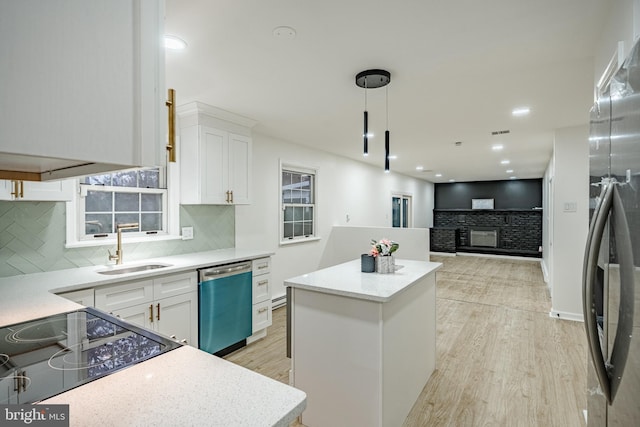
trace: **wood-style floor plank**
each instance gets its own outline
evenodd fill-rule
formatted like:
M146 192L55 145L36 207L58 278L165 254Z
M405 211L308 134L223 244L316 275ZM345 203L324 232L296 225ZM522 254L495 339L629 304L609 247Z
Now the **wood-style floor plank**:
M585 426L582 412L586 407L586 382L587 352L582 323L555 319L549 317L550 297L538 262L469 256L432 257L433 261L443 262L443 268L437 272L437 356L436 369L421 393L405 422L403 427L445 426ZM267 337L227 356L228 360L288 384L290 360L285 357L286 311L282 308L274 311L273 322Z

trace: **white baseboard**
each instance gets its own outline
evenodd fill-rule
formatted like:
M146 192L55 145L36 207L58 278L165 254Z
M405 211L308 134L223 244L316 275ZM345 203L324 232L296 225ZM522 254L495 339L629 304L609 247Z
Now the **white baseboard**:
M455 257L456 255L456 253L444 252L435 252L431 251L433 252L429 252L429 255L442 256L451 257Z
M547 268L545 263L544 260L540 260L540 264L543 275L543 279L545 282L545 283L549 284L549 277Z
M495 254L472 253L470 252L457 252L456 255L459 256L467 256L480 257L495 258L526 261L535 262L539 262L541 258L529 257L515 256Z
M578 313L563 312L557 311L552 309L549 313L549 316L553 318L567 320L582 322L584 321L583 315Z

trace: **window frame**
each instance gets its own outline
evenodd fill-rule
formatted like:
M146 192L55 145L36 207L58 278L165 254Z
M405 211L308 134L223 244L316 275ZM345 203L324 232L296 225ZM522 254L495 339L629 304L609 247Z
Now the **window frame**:
M391 227L394 228L413 228L413 195L406 193L395 193L395 192L391 194ZM400 199L400 225L396 227L393 223L394 219L393 214L393 204L395 198ZM403 203L406 199L407 203L407 208L405 211ZM406 220L407 226L403 227L403 220L406 216Z
M319 172L318 168L307 166L301 166L297 164L280 160L279 169L278 186L279 226L278 228L279 232L278 241L281 246L320 240L321 238L318 232L318 199L319 191L318 180ZM282 196L283 186L282 176L285 171L296 173L313 175L311 192L313 203L307 204L285 203ZM297 207L307 207L311 206L313 210L312 226L313 234L306 236L301 236L290 238L284 238L284 225L285 221L284 216L286 206Z
M131 231L122 234L123 243L140 243L169 240L176 240L181 239L179 231L179 196L176 191L179 187L177 166L168 165L164 167L160 167L161 183L166 182L165 188L156 188L150 189L137 187L105 186L80 183L85 177L75 178L75 191L71 201L66 202L66 235L65 248L71 248L114 245L117 241L117 233L106 233L105 237L96 238L84 233L85 225L85 204L83 198L87 191L91 191L143 193L164 193L162 204L162 220L164 230L151 234L147 232ZM101 175L137 170L146 168L132 168L130 169L94 174Z

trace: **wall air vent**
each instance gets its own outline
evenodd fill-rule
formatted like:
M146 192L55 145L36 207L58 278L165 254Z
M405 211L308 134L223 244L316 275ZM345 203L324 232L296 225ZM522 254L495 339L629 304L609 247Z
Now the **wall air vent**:
M510 132L510 130L501 130L497 131L492 131L491 134L493 136L507 134L511 133Z

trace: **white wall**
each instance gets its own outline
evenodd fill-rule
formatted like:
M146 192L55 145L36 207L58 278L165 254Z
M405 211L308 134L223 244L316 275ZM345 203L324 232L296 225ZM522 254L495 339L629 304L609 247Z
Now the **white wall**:
M432 226L433 194L433 184L428 182L393 173L385 174L382 169L300 145L277 140L261 134L253 133L253 187L252 204L247 206L236 206L236 247L262 249L273 251L272 276L274 287L272 293L273 298L284 295L283 280L318 269L331 230L334 225L386 227L391 226L391 193L400 192L413 196L413 227L424 228ZM279 245L279 166L281 161L317 169L317 229L320 240L311 242L283 245ZM350 220L345 219L348 213Z
M552 303L551 316L575 320L582 320L582 265L588 227L589 200L588 195L588 173L589 161L588 126L580 126L555 130L553 159L550 163L551 169L544 175L553 176L550 195L550 203L553 207L550 220L552 227L549 234L550 256L550 270L549 274Z
M550 273L552 270L553 251L551 230L553 229L553 201L552 197L553 171L553 156L548 165L543 178L542 183L543 230L542 243L543 248L541 264L544 279L551 291L551 286Z

